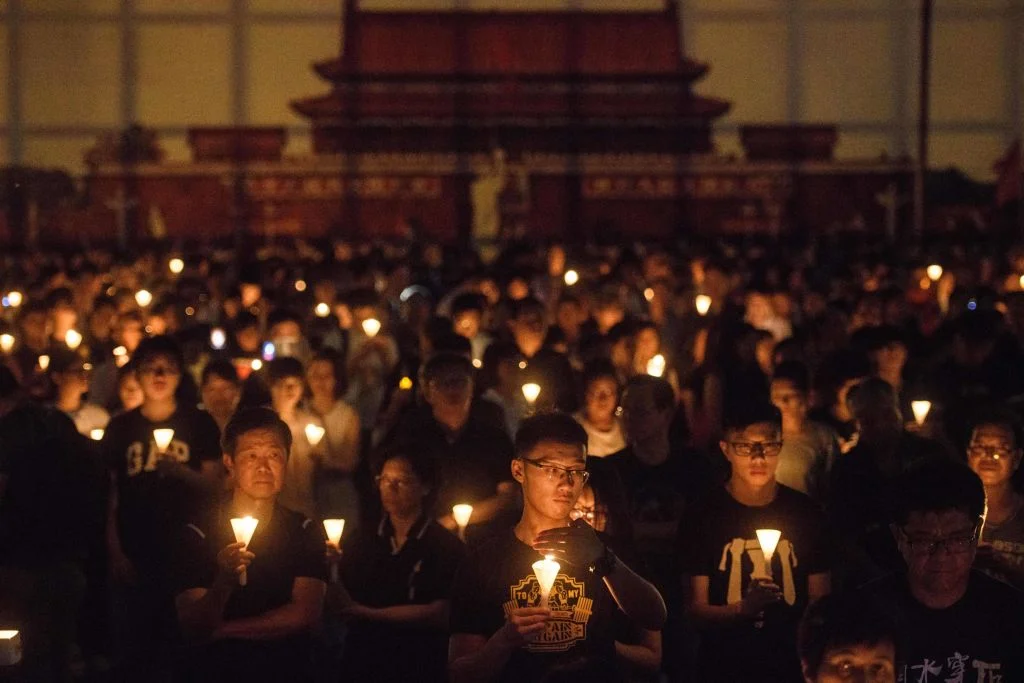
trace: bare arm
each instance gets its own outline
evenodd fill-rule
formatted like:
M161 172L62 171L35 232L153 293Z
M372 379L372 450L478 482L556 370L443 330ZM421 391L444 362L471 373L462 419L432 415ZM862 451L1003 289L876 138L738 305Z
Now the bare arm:
M660 631L646 630L641 631L641 636L638 643L628 644L616 641L615 646L617 657L633 670L649 674L655 674L660 670L662 659L662 636Z
M216 639L229 638L251 640L266 640L275 639L307 631L319 622L326 588L322 580L306 577L297 577L294 581L291 599L289 603L258 616L222 622L212 635Z
M450 683L488 683L497 679L514 651L530 640L544 632L551 613L547 608L533 607L514 610L504 625L489 638L476 634L452 633L449 642L449 673Z
M416 604L398 605L386 607L370 607L362 605L356 605L348 610L348 614L358 619L383 623L425 626L442 630L447 629L450 602L446 600L438 600L425 604Z

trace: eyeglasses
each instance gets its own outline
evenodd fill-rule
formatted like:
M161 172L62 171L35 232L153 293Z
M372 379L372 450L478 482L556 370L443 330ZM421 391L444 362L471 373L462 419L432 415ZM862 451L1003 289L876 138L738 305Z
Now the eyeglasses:
M905 529L900 529L905 543L912 554L920 556L930 556L936 553L940 547L948 554L962 554L970 550L978 536L978 528L976 527L968 534L936 539L911 538Z
M739 441L729 442L729 444L737 455L743 457L752 457L756 454L765 457L773 457L779 455L783 444L779 441L755 442Z
M588 480L590 473L584 469L572 469L546 463L525 458L520 458L523 462L539 469L545 472L548 483L561 483L563 475L571 486L582 485Z
M596 515L595 508L574 508L570 513L570 518L574 521L581 519L583 519L592 525Z
M967 449L968 456L976 458L987 457L996 460L1012 456L1012 450L1004 446L969 445Z
M415 484L415 481L411 479L396 478L380 476L379 475L374 478L378 488L391 487L401 490L407 490Z

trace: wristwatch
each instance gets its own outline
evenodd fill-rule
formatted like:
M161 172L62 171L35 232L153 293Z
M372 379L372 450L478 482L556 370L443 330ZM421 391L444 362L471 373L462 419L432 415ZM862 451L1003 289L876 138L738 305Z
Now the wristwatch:
M602 579L611 574L614 570L618 563L618 559L612 550L606 545L604 549L604 553L599 557L589 569L595 578Z

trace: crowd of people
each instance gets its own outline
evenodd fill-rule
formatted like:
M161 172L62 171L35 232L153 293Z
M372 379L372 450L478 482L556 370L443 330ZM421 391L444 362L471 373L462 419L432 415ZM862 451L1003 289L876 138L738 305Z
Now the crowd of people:
M1024 248L954 238L898 247L861 236L800 242L757 239L615 246L516 243L482 251L431 244L290 242L250 252L149 248L125 256L103 251L6 255L0 267L0 628L20 631L21 662L0 669L0 681L667 681L689 683L1024 681L1024 502L1018 470L1024 445ZM345 520L341 540L327 537L334 520Z

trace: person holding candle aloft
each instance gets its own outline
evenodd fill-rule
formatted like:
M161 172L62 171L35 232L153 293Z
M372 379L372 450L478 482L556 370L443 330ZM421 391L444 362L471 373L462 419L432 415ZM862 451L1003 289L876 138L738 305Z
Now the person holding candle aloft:
M183 633L193 646L185 658L184 673L189 681L309 681L310 631L319 623L325 591L324 532L319 524L278 504L292 442L290 428L268 408L253 408L240 411L225 428L223 461L234 485L229 499L196 521L179 527L172 573L177 619ZM247 546L236 540L230 519L249 515L257 521L255 531ZM242 572L246 575L245 586L239 585Z
M516 436L516 456L510 468L523 493L524 509L515 528L494 537L471 553L460 569L453 589L449 669L452 683L536 680L567 664L580 665L581 681L619 680L615 662L614 627L616 608L640 628L660 630L666 615L665 604L657 590L614 556L585 522L571 520L572 510L586 480L586 431L567 414L549 413L526 419ZM547 606L539 605L541 592L533 565L547 556L560 565Z
M796 683L803 680L796 652L796 626L806 605L830 591L830 564L823 513L807 496L777 483L775 474L782 445L781 418L777 409L766 403L734 414L719 445L732 470L728 481L688 507L680 526L678 550L684 585L687 589L686 609L701 632L697 679L707 683L747 681L766 683ZM773 529L782 533L769 564L765 561L768 551L759 544L757 529Z

